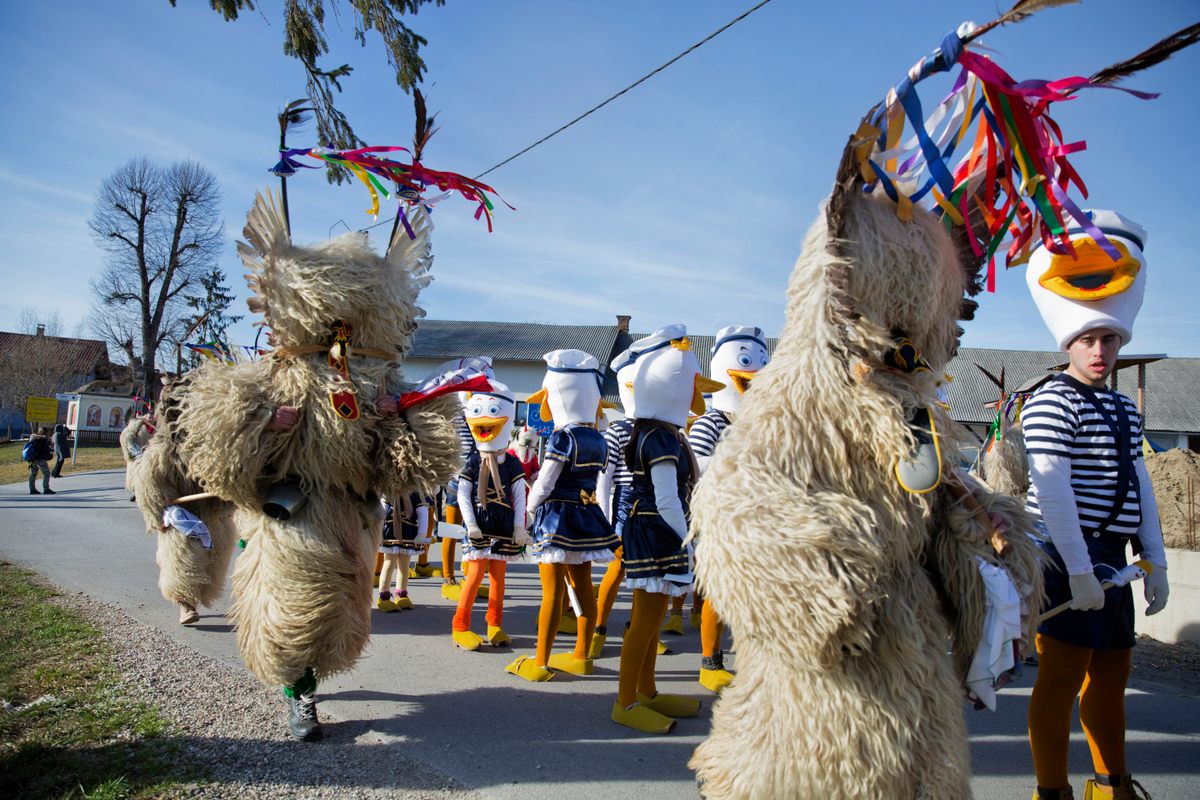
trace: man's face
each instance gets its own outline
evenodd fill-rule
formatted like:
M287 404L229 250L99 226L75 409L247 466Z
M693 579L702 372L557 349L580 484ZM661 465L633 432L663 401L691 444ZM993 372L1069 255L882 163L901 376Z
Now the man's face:
M1067 350L1071 366L1077 376L1094 385L1102 386L1113 371L1122 342L1120 335L1108 328L1097 328L1085 332L1072 341Z

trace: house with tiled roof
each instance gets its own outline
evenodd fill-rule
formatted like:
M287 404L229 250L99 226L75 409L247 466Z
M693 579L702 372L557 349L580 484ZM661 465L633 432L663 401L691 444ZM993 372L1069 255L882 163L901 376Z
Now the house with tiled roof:
M0 331L0 435L19 435L28 429L24 419L26 398L31 397L51 397L68 392L87 382L110 377L112 366L109 361L107 346L103 341L70 337L48 336L39 325L39 332L31 334ZM59 420L65 419L67 405L60 401Z

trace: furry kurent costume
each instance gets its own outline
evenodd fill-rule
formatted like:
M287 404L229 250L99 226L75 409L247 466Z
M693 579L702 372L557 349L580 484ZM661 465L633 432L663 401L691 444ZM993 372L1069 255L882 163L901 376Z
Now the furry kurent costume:
M421 206L414 206L382 259L369 249L362 234L349 234L310 248L293 246L276 198L270 194L252 207L239 251L251 274L251 310L263 312L275 350L263 360L231 366L204 364L170 385L158 411L159 430L136 470L135 490L148 525L156 530L172 499L198 486L236 509L236 525L246 544L234 571L231 616L245 665L265 684L286 687L291 734L302 739L321 738L314 695L319 679L353 668L369 637L372 569L383 526L379 490L394 498L415 491L427 493L446 481L458 466L453 420L458 403L442 396L402 410L396 395L407 387L400 364L422 311L417 304L419 290L430 281L429 219ZM172 533L158 538L174 541L172 574L197 555L191 540L183 553Z
M553 678L552 668L578 674L590 674L594 666L588 652L596 621L596 599L591 587L591 564L611 562L618 540L597 502L597 480L606 460L606 443L595 426L601 412L601 374L597 358L578 349L555 350L544 355L547 367L542 389L527 399L530 404L539 403L541 419L554 423L555 429L546 447L544 463L538 478L528 495L527 515L532 515L532 559L539 564L542 596L535 656L518 656L505 670L529 681L544 681ZM571 583L581 589L576 595L578 604L575 651L550 655L562 614L569 575Z
M722 435L734 419L741 405L742 399L756 373L768 363L769 355L765 335L760 328L752 326L730 325L717 332L710 362L710 379L724 384L724 388L712 393L711 408L699 416L689 429L688 440L696 459L700 475L704 473ZM698 682L710 691L719 692L732 680L733 675L725 669L721 641L723 625L711 605L703 602L702 594L696 592L701 636L701 665ZM694 607L693 619L698 615Z
M684 542L688 533L688 500L698 469L683 430L689 414L705 411L703 394L725 387L703 377L683 325L669 325L637 342L611 364L619 379L627 378L635 422L623 457L633 477L622 535L622 554L627 584L633 591L631 622L622 644L617 697L610 714L613 721L642 732L664 734L674 728L676 718L696 716L701 703L688 697L658 693L655 678L657 631L671 597L685 595L694 582L692 547Z
M1077 695L1080 719L1092 754L1095 778L1087 780L1084 799L1149 797L1126 768L1124 697L1134 639L1133 588L1119 577L1128 572L1126 549L1131 542L1144 573L1148 616L1164 608L1168 597L1167 564L1154 492L1142 456L1142 418L1132 400L1104 387L1106 373L1096 379L1079 370L1077 358L1100 363L1103 337L1114 334L1120 339L1109 346L1114 365L1119 347L1130 340L1147 278L1143 227L1114 211L1088 211L1081 225L1070 227L1071 252L1037 248L1026 271L1027 283L1042 317L1061 350L1071 350L1071 366L1031 397L1025 410L1031 483L1027 507L1037 515L1047 560L1045 577L1048 607L1071 604L1066 612L1044 614L1037 635L1039 669L1029 706L1029 733L1037 781L1034 800L1063 800L1073 796L1068 780L1068 739Z
M131 467L133 463L144 451L155 431L152 414L136 414L123 429L119 437L119 443L126 469L125 488L130 494L131 501L136 498L132 493L132 482Z
M981 267L1010 235L1009 262L1022 259L1038 241L1066 252L1068 220L1084 217L1066 192L1076 177L1048 108L1082 88L1112 83L1197 40L1200 25L1088 78L1017 82L968 45L987 30L1021 19L1044 4L1021 2L994 22L953 31L870 111L845 148L831 194L807 237L789 283L786 323L771 362L761 372L693 496L693 529L698 535L698 586L736 635L739 673L715 704L712 732L690 761L708 798L969 798L968 741L961 711L962 684L977 659L988 613L1039 608L1043 597L1039 554L1028 535L1033 521L1017 499L993 493L955 473L962 431L936 401L937 385L961 334L956 322L973 316ZM946 99L926 121L915 89L922 79L957 66L963 68ZM988 603L994 578L1022 588L1006 610ZM762 614L763 585L782 592L773 605L795 611L786 617ZM1015 639L1032 640L1033 613L1017 620ZM970 150L956 165L949 160L959 144ZM925 198L935 202L938 215L917 204ZM905 140L906 118L916 134Z
M464 417L476 445L476 451L467 461L458 479L458 505L465 527L463 542L464 582L452 626L452 638L456 645L466 650L477 650L484 640L471 630L471 609L486 573L489 583L486 641L495 646L509 645L510 639L502 628L505 578L508 562L520 558L530 540L526 528L526 491L525 472L517 457L507 452L516 411L515 401L507 386L493 380L491 391L470 393L464 405Z

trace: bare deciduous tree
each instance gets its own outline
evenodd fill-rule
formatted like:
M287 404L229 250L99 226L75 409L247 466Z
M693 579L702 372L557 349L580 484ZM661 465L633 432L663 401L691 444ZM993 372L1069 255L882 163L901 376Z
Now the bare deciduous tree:
M25 306L20 313L17 332L32 335L38 334L38 327L42 325L42 334L49 336L61 336L62 325L60 311L56 309L50 312L31 306Z
M143 159L133 159L119 168L101 184L90 225L99 246L108 253L102 273L91 283L96 296L90 320L90 329L127 354L131 367L139 356L145 371L145 384L156 392L160 384L156 367L159 350L180 334L179 326L186 313L186 292L200 290L200 279L212 269L222 245L222 223L219 217L220 191L214 175L196 162L176 162L164 168Z

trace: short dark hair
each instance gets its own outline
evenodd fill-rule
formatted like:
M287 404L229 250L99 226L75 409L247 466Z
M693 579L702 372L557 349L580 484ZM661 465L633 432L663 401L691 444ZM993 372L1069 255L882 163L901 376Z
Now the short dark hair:
M47 426L39 426L38 433L42 435L46 435L48 432Z

